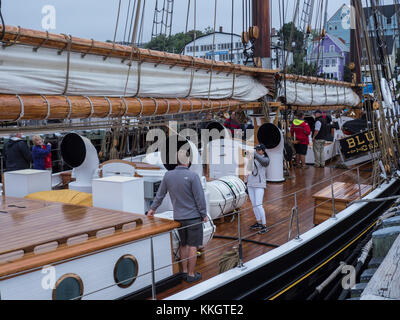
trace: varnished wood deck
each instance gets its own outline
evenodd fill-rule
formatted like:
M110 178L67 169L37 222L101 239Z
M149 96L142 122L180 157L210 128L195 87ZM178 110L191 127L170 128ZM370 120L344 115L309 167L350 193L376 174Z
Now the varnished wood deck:
M294 196L296 192L298 208L300 235L314 227L313 219L314 213L314 201L312 195L330 185L331 181L357 184L357 172L340 169L335 169L327 167L323 169L311 167L307 169L291 169L290 175L284 183L274 184L269 182L264 196L265 208L269 230L266 234L260 235L249 229L255 221L250 201L242 208L242 237L269 244L282 245L288 241L289 222L292 209L294 205ZM214 238L205 249L205 253L198 259L196 271L201 272L204 280L211 278L219 273L218 263L224 253L231 250L238 245L237 241ZM273 247L243 241L243 257L244 263L273 249ZM225 218L225 222L217 224L216 236L238 237L238 231L237 218L233 222L231 217ZM156 299L162 299L194 285L182 281L180 285L158 294ZM368 167L362 167L360 170L361 184L371 184L371 173ZM295 221L292 229L291 240L296 236Z
M6 253L21 250L25 252L24 258L8 263L0 263L0 276L10 276L15 273L76 256L146 237L178 227L176 222L150 218L144 216L96 208L81 207L43 201L11 198L3 198L0 208L0 256ZM249 228L255 221L250 201L241 209L242 237L267 244L281 245L288 241L289 220L294 203L295 192L299 211L299 226L301 234L313 228L314 204L313 195L334 182L358 183L356 171L329 168L321 169L310 167L306 169L292 169L290 175L284 183L268 184L264 197L269 232L261 236ZM216 221L217 227L215 237L207 246L198 260L196 271L202 272L204 281L220 273L218 263L225 252L230 251L238 245L238 241L218 238L221 236L238 238L238 219L231 215L220 221ZM244 263L273 249L273 246L252 243L243 241L243 255ZM34 248L38 245L55 241L58 243L58 249L44 254L34 254ZM157 294L157 299L161 299L192 286L182 281L178 286ZM90 239L81 244L68 246L66 241L73 236L87 233ZM96 238L97 232L112 227L117 231L112 237ZM362 184L370 185L370 170L363 167L360 171ZM135 221L137 226L133 231L121 232L122 226ZM291 239L297 235L294 222Z
M0 208L0 276L4 276L41 266L124 243L152 236L161 233L170 231L179 226L178 222L156 218L148 218L143 215L103 209L36 200L32 200L17 198L3 197ZM57 249L44 253L37 254L36 250L37 246L56 243ZM87 235L87 240L79 244L69 245L68 240L83 235ZM9 255L17 252L23 252L23 258L7 262ZM113 236L101 237L98 233L109 229L114 228ZM124 226L134 226L125 230Z

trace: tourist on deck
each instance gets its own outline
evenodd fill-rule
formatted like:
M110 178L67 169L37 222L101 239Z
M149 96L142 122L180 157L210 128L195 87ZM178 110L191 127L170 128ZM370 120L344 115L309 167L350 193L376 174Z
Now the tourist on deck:
M6 169L8 171L14 171L18 170L29 169L32 158L31 153L25 141L21 139L22 135L21 133L11 134L9 141L5 145L3 151L4 159L5 157Z
M317 168L325 168L325 160L324 153L325 143L327 139L328 135L328 127L326 121L323 117L322 111L318 110L314 112L315 116L315 129L313 137L313 148L315 160L314 166Z
M204 121L201 123L200 128L202 130L207 129L208 125L212 123L213 121L213 114L212 112L208 112L205 117Z
M255 216L257 221L254 225L249 227L253 230L260 230L259 233L263 234L267 232L266 217L265 211L263 207L263 199L267 181L266 173L266 169L269 164L270 160L266 153L266 147L262 144L255 147L254 159L253 163L249 162L250 167L247 167L249 174L246 175L246 179L248 189L248 193L250 198Z
M233 139L235 136L235 130L241 130L242 128L241 124L239 122L236 117L236 112L232 112L229 119L228 119L224 122L224 126L228 129L230 130Z
M296 164L298 168L307 168L306 163L306 158L309 142L309 137L311 133L310 127L304 119L304 113L299 113L297 117L294 120L290 130L291 135L294 139L294 146L296 153Z
M47 156L44 159L44 163L46 171L47 170L52 171L52 154L50 151ZM46 150L47 146L43 144L42 147L43 150Z
M32 141L34 145L32 149L33 168L36 169L40 170L44 170L46 169L45 164L45 159L49 154L51 151L51 145L49 142L43 149L43 141L41 137L37 135L36 135L32 137Z
M179 229L180 243L180 257L182 265L183 279L187 282L191 283L200 280L202 277L201 273L195 273L195 269L197 258L197 250L203 243L203 222L207 222L207 211L205 195L199 176L195 173L189 170L190 158L185 150L178 151L178 166L173 170L166 173L159 188L155 199L150 209L147 214L149 216L154 216L155 212L162 202L168 191L169 192L174 212L174 219L182 224Z

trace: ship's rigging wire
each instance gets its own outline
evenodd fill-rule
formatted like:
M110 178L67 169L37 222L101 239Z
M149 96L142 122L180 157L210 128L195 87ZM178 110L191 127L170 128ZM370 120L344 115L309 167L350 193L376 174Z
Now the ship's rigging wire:
M128 29L129 16L131 5L131 0L129 0L128 5L128 7L126 13L125 27L124 29L123 42L126 43L126 37Z
M2 33L0 37L0 41L2 41L4 39L5 35L5 31L6 31L4 18L2 12L2 1L0 0L0 16L2 27Z
M214 0L214 24L213 31L214 29L212 40L212 57L211 55L212 62L210 70L209 69L210 75L209 81L208 96L208 101L210 101L211 94L211 90L213 75L213 65L215 61L215 42L216 30L217 14L217 10L218 0Z

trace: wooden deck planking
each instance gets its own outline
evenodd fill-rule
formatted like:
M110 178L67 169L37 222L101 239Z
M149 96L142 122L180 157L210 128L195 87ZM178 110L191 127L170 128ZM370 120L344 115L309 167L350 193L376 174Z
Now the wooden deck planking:
M250 235L249 239L266 243L281 245L288 241L289 222L291 211L294 205L294 193L297 192L297 197L300 235L314 227L313 217L314 213L314 202L312 196L319 191L331 184L330 176L335 181L357 184L357 175L344 169L320 168L309 167L308 169L292 169L289 178L283 183L269 183L264 195L265 209L267 217L267 224L271 229L262 236L247 228L256 221L252 210L244 210L241 217L242 225L242 234L244 238ZM214 238L205 249L205 253L198 259L196 271L201 272L204 280L208 279L218 274L218 263L223 254L238 245L237 241ZM245 263L273 249L273 248L247 242L243 242L243 258ZM232 218L228 218L226 222L217 225L216 235L237 237L237 220L230 222ZM178 286L157 294L157 299L162 299L195 285L181 282ZM361 182L367 183L371 173L367 170L360 170ZM296 236L296 224L293 220L291 239ZM242 209L252 207L249 199Z
M83 234L93 229L100 230L106 229L120 223L129 223L136 215L100 209L50 203L41 201L23 199L3 198L0 209L9 213L0 213L0 254L13 248L17 250L35 243L40 244L50 242L72 234ZM357 175L342 169L316 169L311 166L308 170L292 169L286 182L277 184L269 183L264 196L267 223L270 228L266 234L262 235L257 234L248 228L255 220L250 201L243 207L241 216L242 226L242 236L256 241L281 245L287 242L290 216L294 203L294 192L297 194L300 233L304 233L313 227L313 210L314 204L312 196L330 184L332 176L338 176L333 180L350 183L357 183ZM218 263L223 254L238 245L238 241L221 239L215 237L207 246L198 261L196 271L203 273L203 279L209 279L219 273ZM81 249L87 252L107 247L107 240L103 239L99 240L93 239L81 245L74 246L43 255L48 257L48 262L67 257L71 257ZM4 265L0 266L0 274L10 274L20 268L25 268L24 263L28 261L30 267L38 266L43 262L42 255L27 254L25 258L9 267ZM243 258L245 263L250 260L269 251L274 248L247 242L243 242ZM231 216L226 218L224 223L217 224L216 235L237 237L238 231L237 220ZM143 220L143 225L134 231L138 234L147 236L161 226L163 222L140 216ZM157 295L158 300L191 286L183 282L177 286ZM115 244L133 239L133 235L122 234L112 237ZM370 172L361 170L362 183L367 183ZM292 231L292 239L296 236L296 225L294 220ZM9 208L9 205L26 206L26 208ZM164 230L173 228L173 223L168 226L164 226ZM50 230L48 235L44 236Z
M138 229L146 225L156 227L159 223L157 219L148 218L142 215L97 208L92 208L33 200L25 200L10 198L3 198L2 208L9 213L0 213L0 254L20 250L31 251L35 246L54 241L62 242L71 237L83 234L92 234L98 231L114 227L119 230L123 225L136 222ZM13 208L13 210L7 210L9 205L13 205L18 203L18 206L24 206L27 208Z

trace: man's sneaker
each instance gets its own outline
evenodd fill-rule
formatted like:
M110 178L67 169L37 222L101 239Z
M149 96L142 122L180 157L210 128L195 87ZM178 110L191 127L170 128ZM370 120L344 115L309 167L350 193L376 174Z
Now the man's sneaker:
M268 230L266 226L262 226L260 232L259 230L258 234L265 234Z
M258 223L253 224L255 225L250 226L250 229L255 230L261 229L263 226L257 222Z
M185 280L186 282L191 283L198 281L202 279L202 275L198 272L193 275L195 276L191 276L188 274Z

